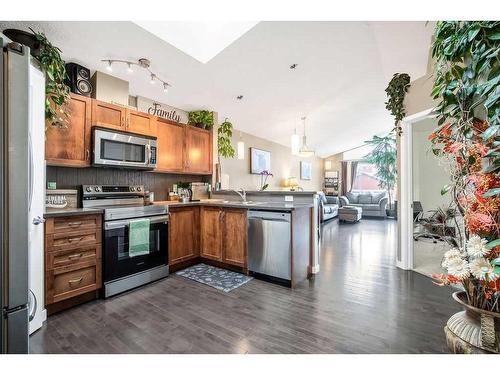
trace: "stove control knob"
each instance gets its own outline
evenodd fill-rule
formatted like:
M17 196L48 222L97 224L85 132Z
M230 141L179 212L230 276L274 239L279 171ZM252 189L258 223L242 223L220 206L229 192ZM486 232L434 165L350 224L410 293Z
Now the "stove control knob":
M97 192L101 191L99 190L101 189L97 186L93 189Z
M133 192L135 191L135 188L134 187L130 187L130 191Z
M137 187L137 191L141 192L139 191L141 191L141 187Z
M91 187L87 186L86 189L87 192L91 192Z

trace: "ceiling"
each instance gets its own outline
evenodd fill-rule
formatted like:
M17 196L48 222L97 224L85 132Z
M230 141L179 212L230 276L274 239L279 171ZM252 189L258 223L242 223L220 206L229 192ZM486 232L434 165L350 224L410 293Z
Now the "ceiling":
M210 109L218 112L220 121L228 116L236 129L288 146L295 126L298 133L302 134L301 116L307 116L307 144L323 157L359 146L371 136L392 129L392 118L385 108L385 88L394 72L408 72L413 79L425 75L433 23L413 22L260 22L231 43L235 36L226 40L229 45L205 63L200 61L132 22L0 22L0 30L11 27L44 31L48 38L62 50L64 60L77 62L94 70L106 71L101 59L111 58L136 60L142 57L151 59L151 68L158 76L172 85L168 93L164 93L158 85L150 85L148 73L137 69L130 75L125 66L113 66L113 75L130 81L130 95L141 95L185 110ZM289 68L292 63L299 64L293 71ZM239 94L244 96L242 100L235 99Z

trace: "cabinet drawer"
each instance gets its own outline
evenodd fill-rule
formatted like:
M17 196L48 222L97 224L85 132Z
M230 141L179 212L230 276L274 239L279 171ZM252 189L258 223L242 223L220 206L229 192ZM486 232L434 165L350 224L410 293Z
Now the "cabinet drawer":
M83 266L67 267L62 267L47 271L46 274L47 292L46 303L49 304L57 302L94 290L99 289L101 281L100 268L95 265L89 264Z
M46 256L46 269L51 270L58 267L67 266L78 265L84 263L89 263L99 264L101 257L101 244L95 244L95 245L83 247L81 245L79 248L67 250L63 250L48 252Z
M82 230L93 229L101 227L101 215L81 215L79 216L72 216L56 217L52 218L46 222L46 234L55 233L70 232Z
M101 238L102 234L100 229L94 229L92 230L78 231L61 233L49 234L46 235L46 251L48 252L61 250L65 250L76 249L81 248L85 246L94 245L101 242Z

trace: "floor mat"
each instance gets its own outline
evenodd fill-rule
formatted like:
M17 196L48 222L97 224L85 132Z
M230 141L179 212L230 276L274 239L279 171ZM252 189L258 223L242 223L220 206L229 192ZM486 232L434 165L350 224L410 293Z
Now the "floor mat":
M225 292L228 292L245 284L254 278L238 273L205 264L198 264L177 272L176 275L182 276L196 281Z

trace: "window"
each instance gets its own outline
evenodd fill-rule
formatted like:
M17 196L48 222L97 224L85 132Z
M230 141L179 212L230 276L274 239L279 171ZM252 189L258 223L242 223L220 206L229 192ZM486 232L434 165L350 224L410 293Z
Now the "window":
M376 176L377 171L377 167L373 164L366 163L358 161L353 183L352 190L383 190L379 185L379 180Z

